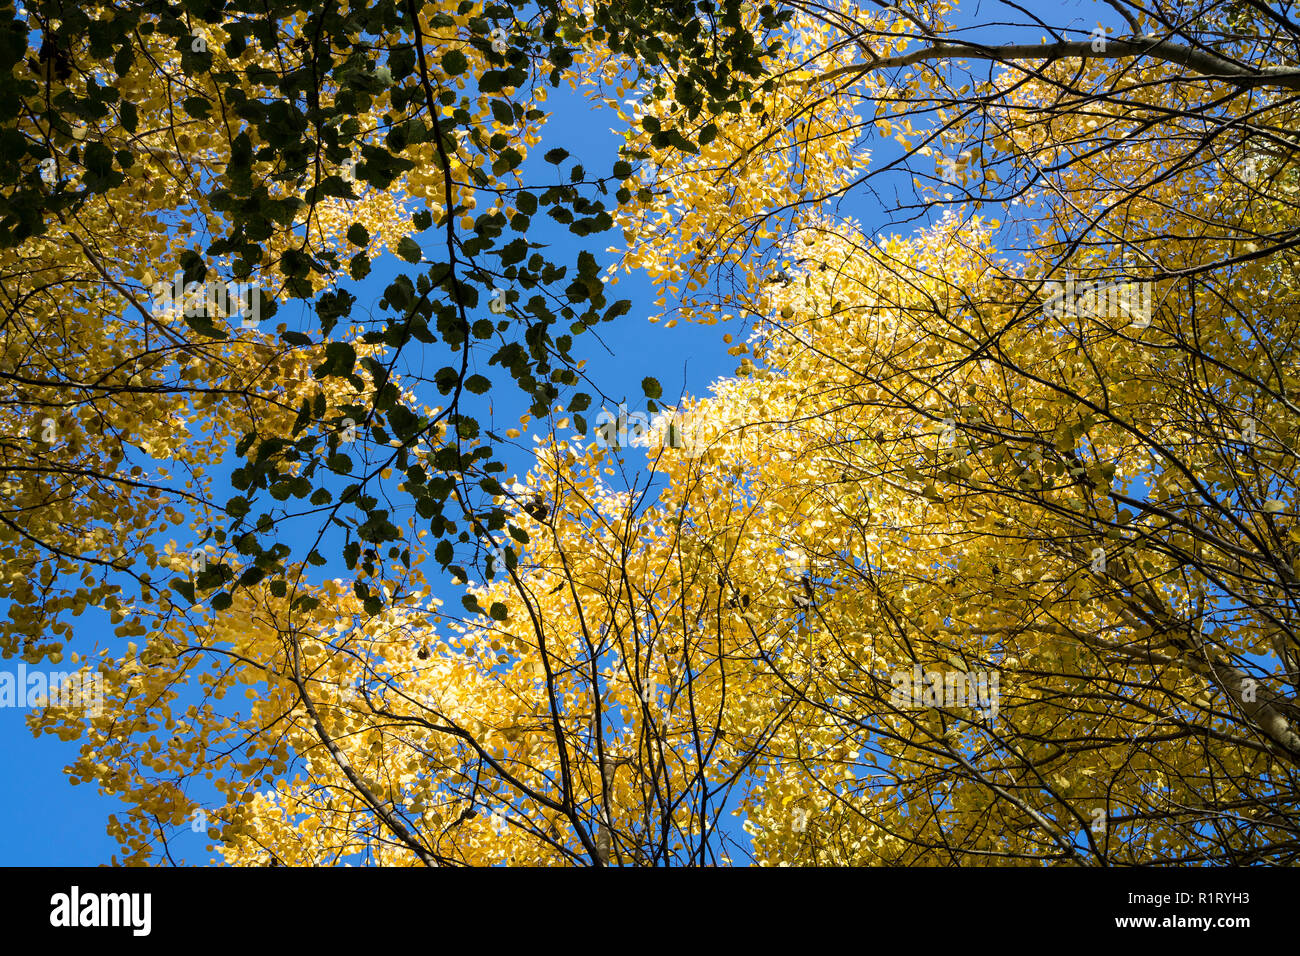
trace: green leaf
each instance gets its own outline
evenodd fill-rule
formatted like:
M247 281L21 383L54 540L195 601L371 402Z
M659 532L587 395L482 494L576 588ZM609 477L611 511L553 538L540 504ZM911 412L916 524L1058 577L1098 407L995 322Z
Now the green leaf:
M441 59L441 65L448 76L455 76L465 72L469 65L466 57L461 51L453 49L444 54Z
M197 119L206 119L211 111L211 103L204 97L194 96L184 98L181 102L182 109L189 115Z
M515 121L514 113L509 104L501 100L493 100L491 103L491 111L494 119L500 124L504 126L513 126Z
M422 251L419 245L414 240L409 237L403 237L399 242L395 251L399 257L408 262L415 263L420 261L422 257Z
M346 376L352 374L356 360L356 354L354 348L348 342L329 342L326 346L324 363L314 370L314 375L318 380L329 375Z

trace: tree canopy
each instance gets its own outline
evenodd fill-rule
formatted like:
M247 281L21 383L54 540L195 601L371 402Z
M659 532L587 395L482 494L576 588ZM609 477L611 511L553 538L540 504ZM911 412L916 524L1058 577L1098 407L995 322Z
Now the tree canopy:
M661 3L89 3L1 7L0 254L5 379L0 652L36 664L72 664L103 675L103 712L50 705L30 723L83 745L70 776L125 801L109 825L128 864L173 862L172 835L199 826L224 864L948 864L1294 863L1300 832L1300 676L1296 268L1300 33L1290 3L1125 3L1035 17L1006 2L996 16L947 3ZM666 344L678 322L720 325L736 374L677 402L646 378L644 428L620 427L586 368L587 333L632 311L606 287L628 274L649 280ZM604 170L548 140L548 99L557 89L617 124L620 156ZM106 612L121 642L94 641L78 616ZM373 269L392 271L374 308L359 298ZM504 434L485 424L487 401L520 416Z

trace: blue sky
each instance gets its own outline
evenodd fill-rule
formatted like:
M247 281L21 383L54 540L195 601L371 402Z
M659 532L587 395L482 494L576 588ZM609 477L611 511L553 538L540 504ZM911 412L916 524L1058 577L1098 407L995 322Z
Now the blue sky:
M34 739L26 725L27 709L0 708L0 765L7 769L0 783L0 865L97 865L107 862L118 846L104 833L108 814L125 809L117 799L99 795L92 785L71 786L63 768L77 757L79 742L64 742L50 735ZM616 399L625 395L630 409L645 407L640 384L647 375L660 379L667 402L682 393L700 394L718 377L731 374L739 361L728 354L721 337L727 329L680 324L671 330L646 321L653 310L648 283L636 276L623 278L608 291L611 299L627 298L633 302L630 314L597 328L603 347L590 332L576 339L575 350L588 360L588 372L605 393ZM590 106L563 88L552 91L547 105L554 115L547 128L544 149L562 145L591 171L606 174L616 158L617 139L608 129L617 121L596 122ZM556 262L573 262L580 247L604 248L621 239L615 231L588 240L577 237L540 215L529 240L554 242L548 256ZM402 264L389 255L365 281L352 286L359 312L379 298L386 283ZM516 425L518 415L528 410L519 393L506 382L493 391L496 425L502 429ZM103 615L88 613L77 620L74 644L120 645ZM190 847L181 847L191 862L206 860L204 837L195 833ZM521 475L528 466L525 456L518 453L510 463ZM302 310L289 305L272 321L280 321ZM344 573L341 565L330 564L322 576ZM460 603L450 589L442 596L453 606ZM17 662L10 660L0 666L13 673Z
M78 742L64 743L49 735L35 740L25 726L26 710L0 707L0 765L8 770L0 782L0 865L96 865L107 862L117 845L104 833L107 815L122 808L116 800L101 796L90 786L71 787L62 768L77 756ZM671 329L646 321L654 309L645 280L625 276L609 290L610 299L631 298L633 307L627 316L597 328L603 347L590 333L576 339L575 352L588 359L588 375L616 401L625 395L630 410L645 407L640 384L647 375L660 380L665 401L673 402L679 394L704 394L710 383L733 372L739 360L727 354L724 332L743 342L745 330L734 325L698 326L682 323ZM616 158L617 139L608 130L618 119L594 114L590 105L562 89L553 91L547 107L553 112L542 150L562 145L591 171L606 174ZM538 216L538 231L528 238L554 242L549 258L561 262L572 261L580 247L603 248L620 240L615 232L584 240ZM76 645L117 643L101 614L87 614L77 621ZM353 288L361 311L377 299L394 270L377 263L373 276ZM889 231L887 219L877 207L858 200L838 211L861 218L866 232ZM517 410L504 408L519 397L508 387L494 389L497 428L512 427L526 404L519 398ZM191 863L205 861L204 836L194 834L191 845L179 847ZM1078 17L1080 22L1104 15L1094 4L1073 5L1062 19ZM877 165L891 153L891 144L870 141ZM985 4L968 8L988 16L1000 6ZM528 466L522 455L510 463L522 471ZM450 588L443 595L450 605L458 604ZM6 661L2 666L12 671L16 662ZM598 409L586 413L590 423ZM333 577L333 565L323 569Z

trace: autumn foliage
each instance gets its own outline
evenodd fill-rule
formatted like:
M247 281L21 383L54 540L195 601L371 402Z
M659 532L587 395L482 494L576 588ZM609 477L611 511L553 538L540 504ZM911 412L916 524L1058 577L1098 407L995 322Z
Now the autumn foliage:
M1300 843L1300 690L1296 238L1300 233L1295 24L1274 3L1109 5L1106 26L1026 24L988 36L950 4L495 4L277 5L274 27L254 26L242 5L145 32L110 2L82 5L94 25L73 43L44 3L12 68L4 135L25 142L26 178L5 180L3 416L0 647L6 656L98 669L107 684L102 715L49 706L31 726L82 743L70 777L125 801L109 825L127 864L178 862L170 844L198 820L221 864L961 865L1294 862ZM627 274L649 279L666 352L679 322L715 325L740 367L705 393L668 404L648 379L650 429L630 446L593 427L579 333L628 311L606 297ZM609 176L547 149L545 102L557 84L618 128L624 144ZM202 280L209 273L258 281L264 320L252 330L149 301L157 281ZM351 293L385 251L405 263L370 316ZM528 246L544 206L582 249L572 255ZM520 427L492 431L479 404L491 388ZM652 43L633 27L651 21L671 25ZM42 180L39 150L48 147L57 185ZM90 635L102 617L118 639Z

